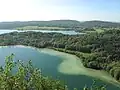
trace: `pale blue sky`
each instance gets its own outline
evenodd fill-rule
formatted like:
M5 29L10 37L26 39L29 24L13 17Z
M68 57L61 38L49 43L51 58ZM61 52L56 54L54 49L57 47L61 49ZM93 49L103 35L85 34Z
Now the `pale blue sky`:
M120 0L0 0L0 21L24 21L41 20L49 20L70 19L82 21L97 20L115 21L120 22Z

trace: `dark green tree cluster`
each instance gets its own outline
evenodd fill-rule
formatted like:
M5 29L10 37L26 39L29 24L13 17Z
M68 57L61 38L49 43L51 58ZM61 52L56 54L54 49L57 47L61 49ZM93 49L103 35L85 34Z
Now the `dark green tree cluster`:
M90 48L86 46L82 46L81 44L82 40L79 38L82 38L82 36L76 36L72 35L74 36L60 34L54 33L49 33L33 32L23 32L19 33L15 32L14 33L4 34L0 36L0 43L1 47L3 45L23 45L32 46L40 48L51 47L57 48L61 48L74 51L79 51L87 53L90 53L91 52Z

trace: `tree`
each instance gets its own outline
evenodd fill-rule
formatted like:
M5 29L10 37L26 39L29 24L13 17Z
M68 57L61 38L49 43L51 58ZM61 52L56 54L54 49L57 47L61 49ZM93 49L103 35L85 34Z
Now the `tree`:
M0 68L0 90L67 90L67 89L64 84L60 84L62 83L58 80L53 80L53 79L48 77L44 77L39 69L33 67L31 61L29 61L29 63L25 65L22 61L14 62L13 59L13 55L14 57L13 53L12 55L7 57L5 61L5 66ZM15 72L14 70L15 68Z
M21 61L20 60L16 62L13 61L14 54L11 55L6 57L5 64L5 66L4 67L0 67L0 90L68 90L67 86L63 84L58 80L55 80L51 78L43 76L40 70L36 68L34 68L31 61L28 62L28 64L25 64ZM82 89L84 90L106 90L104 86L96 86L94 82L90 88L87 88L87 86ZM76 90L78 89L73 89Z

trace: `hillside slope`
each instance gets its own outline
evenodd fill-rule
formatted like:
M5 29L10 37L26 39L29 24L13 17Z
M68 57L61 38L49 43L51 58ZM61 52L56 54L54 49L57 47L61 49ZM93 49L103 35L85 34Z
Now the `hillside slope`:
M82 22L80 25L81 27L88 28L98 27L109 28L113 27L114 28L120 27L120 23L114 22L100 21L84 21L86 22Z
M0 29L12 29L24 27L28 26L32 26L45 27L54 27L69 28L75 29L82 28L91 28L95 27L102 28L100 27L105 28L111 28L111 27L115 28L120 27L120 23L114 22L100 21L89 21L81 22L74 20L52 20L50 21L24 21L20 22L22 21L10 22L0 22Z
M74 26L79 25L79 21L71 20L53 20L51 21L30 21L18 22L20 21L16 22L0 22L0 29L12 29L21 27L30 26L37 26L42 27L46 26L51 27L76 27Z

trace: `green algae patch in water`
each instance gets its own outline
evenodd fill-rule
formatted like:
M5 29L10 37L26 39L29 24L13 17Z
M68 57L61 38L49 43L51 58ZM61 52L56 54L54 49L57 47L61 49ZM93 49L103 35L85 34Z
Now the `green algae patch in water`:
M62 61L58 67L58 71L63 74L70 75L83 75L92 77L106 82L109 83L110 83L118 87L120 87L120 83L118 82L106 72L102 70L96 70L88 68L85 68L82 63L80 59L81 58L79 58L74 55L69 54L62 52L56 51L49 49L42 49L41 52L46 53L52 55L58 56L62 58Z

